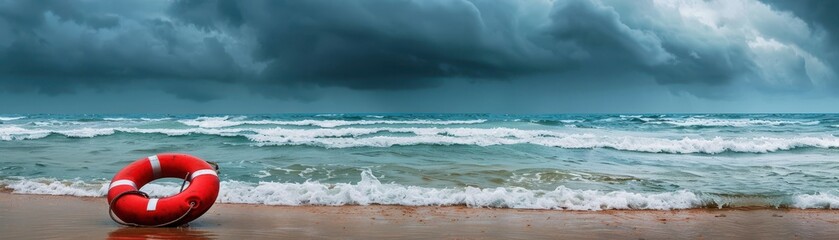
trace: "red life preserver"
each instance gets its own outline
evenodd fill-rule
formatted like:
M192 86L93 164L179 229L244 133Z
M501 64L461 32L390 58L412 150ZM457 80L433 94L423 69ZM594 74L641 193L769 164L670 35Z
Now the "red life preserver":
M193 156L185 154L168 153L155 155L140 159L128 165L114 176L108 190L109 213L113 220L120 224L132 226L178 226L196 219L209 210L217 198L220 184L219 179L214 167L207 162ZM150 182L161 178L180 178L190 182L189 186L184 190L176 195L163 198L150 198L145 193L138 191L141 187Z

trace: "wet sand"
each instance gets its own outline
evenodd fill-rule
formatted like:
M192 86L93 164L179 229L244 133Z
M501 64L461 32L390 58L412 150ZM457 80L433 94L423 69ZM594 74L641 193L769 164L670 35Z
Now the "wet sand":
M757 209L704 209L664 211L630 210L580 211L496 209L460 207L348 206L337 207L321 206L304 206L300 207L235 204L217 204L206 214L186 227L155 229L122 227L111 221L107 214L107 205L104 198L88 198L0 193L0 231L3 239L39 239L50 238L73 239L334 239L553 239L767 239L839 239L839 210Z

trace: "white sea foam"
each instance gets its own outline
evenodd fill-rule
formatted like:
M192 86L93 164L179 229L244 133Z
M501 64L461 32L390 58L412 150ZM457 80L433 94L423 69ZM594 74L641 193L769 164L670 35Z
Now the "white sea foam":
M47 137L51 132L47 130L34 130L26 129L15 126L5 126L0 128L0 140L8 141L15 140L37 139Z
M195 119L181 120L177 121L181 123L190 126L195 126L203 128L218 128L236 126L244 124L240 121L236 121L244 119L244 117L240 117L232 118L228 116L222 117L199 117Z
M838 209L839 209L839 196L833 194L825 193L819 193L815 194L806 194L796 195L794 198L794 202L793 206L799 208L805 209L810 208Z
M103 181L99 181L92 183L79 180L34 179L30 180L23 180L6 180L0 181L0 184L5 185L7 189L12 189L14 193L49 195L64 195L88 197L102 197L108 194L109 182ZM180 184L170 183L153 183L143 186L141 190L153 197L162 197L176 194L180 189Z
M144 118L146 117L140 118L130 118L118 117L116 118L103 118L103 120L108 121L146 121L153 122L162 121L171 120L171 118Z
M316 182L290 183L261 182L257 184L238 182L225 182L222 187L228 190L220 194L220 202L239 203L251 203L273 205L355 205L384 204L414 206L445 205L465 205L473 207L488 207L546 209L599 210L606 209L681 209L701 206L701 202L697 195L686 191L651 194L632 193L623 191L607 192L588 190L577 190L561 187L551 191L531 190L520 188L489 188L483 189L471 187L452 189L442 189L382 183L367 170L362 175L362 180L356 184L324 184Z
M0 121L10 121L22 119L27 118L24 116L18 116L16 117L0 117Z
M136 119L127 118L123 118L119 117L121 118L103 118L103 120L108 121L131 121Z
M217 202L274 205L328 205L332 206L382 204L393 205L416 206L465 205L472 207L484 207L538 209L596 210L615 209L647 209L660 210L698 208L714 205L721 206L727 205L712 196L705 196L685 190L656 193L638 193L623 191L605 191L572 189L562 186L552 190L534 190L517 187L477 188L473 187L455 188L432 188L391 183L383 183L367 169L361 173L361 180L356 183L342 183L330 184L309 181L298 183L222 181ZM27 194L62 195L93 197L102 197L107 194L109 181L103 180L87 182L79 180L34 179L8 179L0 181L0 185L16 193ZM754 206L778 206L778 204L788 204L792 207L806 209L839 209L839 196L827 193L793 195L789 200L769 199L757 199ZM162 197L174 195L179 191L180 184L168 182L159 183L155 182L143 186L141 190L154 197Z
M15 193L51 195L65 195L89 197L100 197L107 194L107 183L87 183L81 180L67 181L60 181L52 179L38 179L36 180L8 180L0 182Z
M796 125L817 125L821 122L816 120L812 121L802 121L780 120L747 119L728 119L706 118L699 118L692 117L688 118L664 118L660 119L648 118L637 118L649 124L667 124L684 127L690 127L694 126L705 127L741 127L764 126Z
M49 120L47 121L39 121L31 122L30 124L41 127L46 126L53 126L80 125L84 125L85 123L73 121L67 121L53 120Z
M413 120L357 120L353 121L341 120L313 120L309 119L305 120L288 121L270 120L245 120L245 117L236 117L232 118L228 116L222 117L199 117L195 119L183 120L179 120L179 122L188 126L194 126L204 128L220 128L244 125L278 125L301 126L315 126L325 128L333 128L342 126L359 125L368 125L385 124L392 125L396 124L411 125L437 125L476 124L486 122L486 119L470 120L425 120L421 119Z
M448 188L444 189L402 185L390 183L382 183L368 171L364 171L360 182L353 184L348 183L328 184L315 182L293 183L262 182L252 183L233 181L223 181L217 202L226 203L241 203L275 205L329 205L333 206L381 204L415 206L462 205L473 207L486 207L540 209L598 210L609 209L680 209L702 207L702 202L696 194L688 191L681 191L661 193L634 193L622 191L607 192L590 190L577 190L561 187L549 191L518 188ZM84 196L103 196L107 194L107 183L87 183L80 181L61 181L46 179L38 180L17 180L4 184L15 193ZM177 193L179 186L172 184L165 185L151 183L141 189L153 196L167 196Z
M211 129L153 129L131 128L94 128L88 127L73 129L58 129L54 130L46 129L28 129L15 126L8 126L4 127L0 127L0 140L8 141L17 140L27 140L44 138L52 134L59 134L67 137L84 138L112 135L118 132L154 134L163 134L171 136L177 136L193 134L202 134L224 136L236 136L243 133L243 130Z
M609 148L618 150L657 153L700 153L713 154L725 152L763 153L811 147L816 148L839 148L839 137L831 135L785 135L769 137L709 137L691 136L693 137L633 135L623 132L582 132L576 133L551 130L527 130L507 128L348 128L322 129L293 129L281 128L255 129L233 128L148 129L142 128L83 128L63 130L28 129L16 126L0 127L0 140L9 141L17 140L38 139L54 134L82 138L111 135L119 132L176 136L199 134L219 136L239 136L247 138L260 146L307 145L331 148L410 146L415 145L474 145L481 146L527 144L574 149L599 148Z
M89 128L85 128L64 130L57 132L68 137L89 138L99 136L111 135L115 133L115 130L111 128Z
M609 148L620 150L659 153L708 153L712 154L730 151L735 152L763 153L805 147L828 148L839 148L839 138L831 135L780 137L724 137L703 138L699 137L663 138L610 134L599 135L587 133L565 133L541 130L525 130L505 128L482 129L476 128L428 128L360 129L346 128L332 132L334 137L339 133L353 136L383 131L392 132L410 132L413 136L378 136L355 138L324 138L327 134L318 131L281 129L253 130L258 134L245 136L262 145L313 145L334 148L361 147L387 147L398 145L434 144L439 145L476 145L481 146L527 144L576 149L587 148Z

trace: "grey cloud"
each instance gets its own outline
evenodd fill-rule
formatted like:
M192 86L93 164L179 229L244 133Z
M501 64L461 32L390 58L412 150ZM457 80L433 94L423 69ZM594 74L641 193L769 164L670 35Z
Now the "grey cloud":
M621 22L620 16L614 8L589 1L558 1L554 6L554 10L551 14L551 22L548 31L559 41L567 41L571 42L582 51L586 53L588 60L594 60L609 64L623 63L629 65L637 64L629 67L656 65L669 61L673 56L662 47L661 40L652 32L634 29Z
M120 9L109 9L115 12L107 13L79 9L79 3L67 1L13 1L2 3L0 23L12 27L2 34L12 38L4 39L8 44L0 45L0 86L12 90L33 90L52 95L74 92L79 87L103 88L123 84L129 81L154 81L163 88L182 82L209 81L232 81L243 76L241 69L216 37L210 36L191 35L173 22L156 18L119 20ZM206 100L208 95L201 96L193 94L181 96L189 99Z
M660 84L676 85L677 90L690 92L696 95L706 97L720 97L713 91L708 91L707 86L725 85L746 74L753 67L747 55L743 49L745 44L735 45L725 42L716 42L700 34L687 34L682 30L662 29L659 22L638 22L630 19L644 16L655 21L666 20L664 16L657 16L647 11L654 6L646 6L646 10L636 6L650 3L637 1L629 5L619 1L604 1L614 5L608 5L593 1L557 1L551 14L551 23L548 31L558 42L571 42L586 57L579 59L579 65L589 66L587 75L593 75L599 72L607 72L599 81L603 83L632 80L625 76L634 73L644 73ZM678 26L680 22L671 22L669 27ZM687 87L683 85L702 85L702 87Z
M169 7L168 11L170 14L186 20L198 27L207 30L215 28L217 23L229 24L235 27L239 27L243 22L242 12L237 1L223 1L209 0L205 1L191 0L181 0L176 2Z
M223 97L224 84L236 84L268 97L309 101L317 99L324 88L346 88L371 92L436 88L453 79L468 79L476 85L490 80L515 82L521 79L541 79L597 88L603 85L626 84L645 81L665 86L675 92L686 92L703 98L718 98L745 86L757 91L798 93L835 83L835 46L824 42L819 32L807 30L818 25L829 35L835 32L836 21L814 10L793 10L794 14L781 14L751 0L740 1L752 11L744 19L685 15L678 8L686 6L662 6L652 1L573 0L541 1L438 0L352 1L271 1L181 0L158 8L136 10L116 5L61 1L0 1L0 85L12 91L34 90L50 94L67 93L78 87L102 88L131 81L149 82L179 97L199 101L207 101ZM732 1L702 1L691 7L725 8ZM701 9L688 9L696 14L704 14ZM808 23L798 23L796 16L800 16ZM680 3L664 1L663 5Z
M704 29L697 19L684 19L675 8L672 13L653 12L653 2L582 1L556 1L552 4L526 8L539 2L477 1L261 1L238 2L218 1L180 1L171 8L176 17L202 28L224 31L244 25L254 31L259 47L254 50L254 58L269 64L261 74L262 83L296 87L317 86L325 87L334 86L361 89L408 89L434 87L443 79L453 78L482 79L512 79L534 75L553 75L556 81L576 81L574 76L587 75L600 76L600 84L620 81L625 74L644 73L657 82L704 97L716 97L707 91L708 87L720 87L747 82L761 84L756 80L767 76L747 44L747 37L713 33L710 28ZM800 72L791 75L803 77L800 63L787 66L773 66ZM729 23L734 27L743 27L741 23ZM515 24L520 22L528 22L528 27ZM547 6L547 11L533 9ZM803 78L802 83L806 84L811 79ZM694 88L683 86L707 86Z
M42 1L4 1L0 2L0 17L14 24L11 25L19 27L15 30L22 31L30 30L43 24L45 20L44 13L49 12L53 14L62 20L67 21L71 21L91 27L95 29L110 28L119 26L119 19L116 15L105 13L89 13L84 9L80 9L77 3L70 1L48 0Z
M229 31L230 27L246 26L254 31L259 47L254 50L254 58L269 64L261 74L262 84L275 84L288 87L334 86L358 89L407 89L435 87L444 79L454 78L507 80L532 75L558 74L580 70L584 65L599 61L600 69L620 69L632 71L634 66L654 64L669 60L670 56L654 34L629 28L621 23L612 9L583 1L575 1L557 5L552 11L549 6L528 6L511 1L256 1L231 3L224 1L179 1L169 10L178 18L210 31ZM541 7L549 8L538 13L531 12Z
M789 12L808 23L815 34L824 34L828 43L826 48L820 48L816 46L813 52L822 56L827 59L834 69L839 69L839 14L836 14L836 10L839 9L839 1L800 0L796 1L770 0L762 0L776 9ZM805 46L804 47L814 48L812 46ZM796 36L801 34L790 34Z
M839 14L838 16L834 10L839 9L839 2L835 1L809 0L799 0L795 1L781 0L761 0L779 10L790 12L796 16L810 23L815 27L822 28L830 34L834 43L839 43L839 36L836 35L839 28Z
M259 46L255 51L255 58L270 62L266 71L262 73L262 80L293 86L339 86L357 89L407 89L437 86L441 78L456 77L494 79L500 79L546 68L525 62L528 57L509 49L512 44L491 39L490 32L508 32L513 30L491 25L483 19L475 5L466 1L254 1L238 7L244 11L245 24L255 30Z

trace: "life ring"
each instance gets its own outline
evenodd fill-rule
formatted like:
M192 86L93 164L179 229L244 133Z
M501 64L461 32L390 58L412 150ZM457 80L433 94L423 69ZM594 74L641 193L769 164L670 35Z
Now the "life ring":
M117 173L110 184L108 192L109 214L114 221L121 224L130 226L147 227L179 226L196 219L209 210L217 198L220 185L218 176L215 168L207 162L193 156L185 154L168 153L155 155L140 159L130 164ZM176 195L162 198L149 198L147 194L139 191L141 187L150 182L162 178L180 178L190 182L189 186Z

